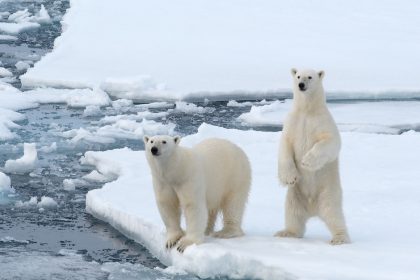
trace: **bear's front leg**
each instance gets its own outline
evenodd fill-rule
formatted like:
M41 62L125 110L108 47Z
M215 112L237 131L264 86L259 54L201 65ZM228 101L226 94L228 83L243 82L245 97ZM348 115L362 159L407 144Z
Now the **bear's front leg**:
M293 148L290 144L286 134L281 137L280 146L278 166L278 174L279 180L283 185L288 186L293 186L297 183L299 179L299 175L294 159L294 155Z
M172 248L184 234L184 233L180 226L181 209L180 208L179 201L174 190L168 186L164 188L157 187L160 190L155 192L156 196L156 199L159 211L166 228L166 242L165 247L168 249Z
M340 146L340 140L339 135L334 135L325 133L318 136L321 140L315 143L313 147L305 154L301 162L301 166L306 169L310 171L315 171L321 169L324 165L337 159L339 154Z
M186 235L181 238L178 243L177 250L182 253L189 246L193 244L199 244L203 242L208 216L205 195L205 188L195 188L185 187L186 191L182 191L183 193L180 197L181 204L185 215L186 221Z

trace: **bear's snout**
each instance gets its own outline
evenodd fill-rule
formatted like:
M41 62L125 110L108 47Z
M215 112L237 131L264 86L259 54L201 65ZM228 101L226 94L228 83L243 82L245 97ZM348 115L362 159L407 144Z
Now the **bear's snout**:
M305 90L305 84L302 82L301 81L298 85L300 90L303 91Z
M152 147L151 150L152 155L157 155L158 153L158 148L156 147Z

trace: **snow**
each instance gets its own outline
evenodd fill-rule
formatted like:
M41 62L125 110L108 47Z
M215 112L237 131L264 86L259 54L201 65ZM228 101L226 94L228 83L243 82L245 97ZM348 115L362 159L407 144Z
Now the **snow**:
M277 179L277 157L278 143L281 133L231 130L203 124L196 134L182 139L182 145L190 146L207 137L223 137L240 145L249 156L253 170L253 182L243 226L246 233L244 237L227 240L207 238L204 244L188 248L182 256L176 250L168 251L164 250L164 227L155 204L150 173L143 151L133 151L127 148L100 152L87 152L81 163L94 165L101 174L111 174L116 180L88 193L86 199L87 211L96 217L105 221L129 237L144 245L165 264L197 275L204 278L222 275L239 278L253 277L267 279L417 279L420 272L418 267L420 243L412 239L420 234L418 215L420 211L418 183L420 179L418 168L420 164L420 133L408 132L400 135L371 134L352 132L342 133L343 143L340 163L344 195L344 208L353 244L332 247L328 243L330 235L323 223L316 219L310 220L304 239L282 239L271 236L284 226L284 202L286 189L279 186Z
M24 143L24 153L22 157L15 160L7 160L5 164L4 169L6 173L11 173L22 174L29 173L35 169L38 160L37 155L36 144L34 143Z
M13 73L9 70L3 67L0 67L0 77L9 77L13 76Z
M9 177L5 174L2 172L0 172L0 193L14 193L15 191L13 187L11 187L11 181Z
M326 70L325 88L336 96L343 98L354 96L374 98L380 96L399 98L420 96L420 86L415 61L420 61L420 35L419 24L420 2L410 0L394 1L365 1L359 5L343 0L336 1L330 0L320 2L267 0L262 3L249 0L215 1L202 1L184 0L176 3L169 0L148 1L128 0L116 1L106 0L72 0L70 9L63 19L63 34L56 40L54 50L43 58L20 79L25 87L43 86L60 87L100 87L119 98L142 100L184 100L221 99L290 96L291 80L290 67L308 67Z
M420 101L379 101L377 102L363 102L339 103L329 103L328 106L338 126L341 131L353 131L373 133L380 133L397 134L407 130L420 128ZM286 100L284 101L277 101L271 104L263 106L252 106L250 112L241 114L238 119L247 125L255 127L266 126L280 127L282 124L287 114L291 111L293 102L292 100Z

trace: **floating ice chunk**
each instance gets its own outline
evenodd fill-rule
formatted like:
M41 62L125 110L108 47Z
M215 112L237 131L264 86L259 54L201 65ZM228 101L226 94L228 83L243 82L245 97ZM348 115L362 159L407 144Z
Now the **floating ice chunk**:
M35 169L38 160L37 155L36 144L34 143L24 143L24 154L21 158L14 160L7 160L4 168L7 173L11 173L22 174L29 173Z
M125 108L129 107L133 105L133 101L128 99L117 99L119 100L112 101L112 106L115 110L119 111Z
M170 108L174 108L174 104L173 103L163 102L153 102L151 103L141 104L135 105L136 107L146 109L159 109Z
M110 101L109 96L102 90L98 88L95 88L90 96L88 95L69 95L67 101L68 105L72 107L85 107L92 104L96 104L98 106L105 106L109 105Z
M15 35L20 33L20 32L28 30L33 29L40 27L40 24L35 22L24 22L14 23L4 22L0 22L0 31L2 31L9 34Z
M107 144L114 143L115 141L113 138L96 135L93 133L83 128L78 128L80 129L74 129L61 133L61 137L62 136L66 138L72 138L69 140L73 143L78 143L78 142L83 140L89 142Z
M48 12L44 6L45 5L41 5L41 7L37 14L36 15L33 20L43 24L50 23L52 21L50 15L49 16Z
M10 35L8 35L0 34L0 41L15 41L19 38L18 37Z
M33 196L27 201L22 202L21 200L20 200L15 203L15 207L20 208L26 208L33 207L37 206L38 201L37 196Z
M14 193L15 191L13 187L11 187L11 182L10 178L7 175L2 172L0 172L0 194L1 192L6 193Z
M230 100L227 104L228 107L244 107L251 106L254 104L251 102L238 102L235 100Z
M15 66L18 71L22 71L26 70L32 66L27 62L23 61L20 61L16 63Z
M27 10L29 9L24 9L26 10L21 10L9 15L8 20L8 21L12 21L17 23L22 22L26 22L30 21L31 17L32 14Z
M75 187L86 185L87 182L85 180L77 179L64 179L63 182L63 189L67 191L73 191L77 188Z
M102 90L98 88L93 89L64 89L42 88L37 89L24 92L24 95L28 97L27 99L36 102L45 104L46 103L62 103L66 104L71 107L80 108L86 107L90 105L101 106L99 107L108 106L111 102L109 96Z
M198 106L192 103L189 103L181 101L177 101L175 104L175 109L172 109L177 112L182 112L188 114L199 114L210 113L214 112L215 108L204 107Z
M94 105L87 105L83 113L84 118L85 117L98 116L102 115L102 114L100 106Z
M26 240L19 240L13 237L9 236L5 236L5 237L0 238L0 242L6 243L7 242L19 243L23 244L27 244L30 242Z
M42 196L40 202L37 203L37 207L40 208L46 209L47 208L56 208L58 205L56 201L52 198L47 196Z
M50 153L56 151L57 149L57 144L58 143L54 142L49 146L44 146L39 149L39 151L46 153Z
M9 77L13 76L13 73L9 70L3 67L0 67L0 77Z

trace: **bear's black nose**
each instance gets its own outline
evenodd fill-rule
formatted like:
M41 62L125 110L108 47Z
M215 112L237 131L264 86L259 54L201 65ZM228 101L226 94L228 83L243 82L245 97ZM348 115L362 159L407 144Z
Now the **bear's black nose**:
M157 155L158 151L158 148L157 147L153 147L151 148L151 152L153 155Z
M303 83L299 83L299 85L298 85L301 90L303 90L305 88L305 84Z

